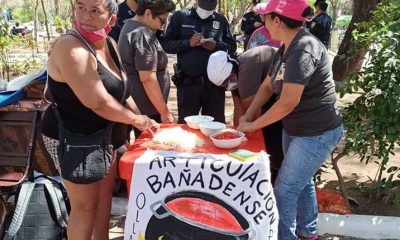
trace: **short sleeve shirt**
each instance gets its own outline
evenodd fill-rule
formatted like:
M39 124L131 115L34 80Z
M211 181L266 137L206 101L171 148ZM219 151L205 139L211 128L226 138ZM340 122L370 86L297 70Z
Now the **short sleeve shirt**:
M310 136L319 135L340 125L341 119L336 103L336 96L330 61L327 51L320 41L307 31L302 28L284 54L285 46L281 47L275 56L271 67L269 73L271 77L274 92L280 96L283 83L300 84L305 86L299 103L292 112L282 119L283 127L290 135L297 136Z
M271 65L275 52L276 54L277 49L270 46L259 46L246 51L239 55L237 58L239 64L238 83L238 87L239 97L242 99L252 96L256 94L262 82L265 78Z
M151 102L145 91L142 83L139 77L139 71L151 71L156 72L158 82L160 86L164 100L167 101L170 87L170 79L166 68L168 63L168 58L157 38L155 33L140 23L134 20L128 20L122 29L118 44L124 69L126 71L128 79L132 84L132 90L131 94L141 113L149 116L159 114Z

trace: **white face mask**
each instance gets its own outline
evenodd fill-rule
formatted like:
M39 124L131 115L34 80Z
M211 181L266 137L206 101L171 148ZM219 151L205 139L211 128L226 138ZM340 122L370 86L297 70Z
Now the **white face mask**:
M200 18L204 20L205 19L206 19L212 15L214 11L208 11L203 9L198 6L197 5L196 12Z

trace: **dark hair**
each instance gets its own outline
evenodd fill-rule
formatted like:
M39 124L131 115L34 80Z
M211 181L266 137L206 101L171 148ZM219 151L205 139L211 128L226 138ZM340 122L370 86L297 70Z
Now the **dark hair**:
M314 7L318 7L317 6L320 2L324 2L327 0L316 0L314 4Z
M118 5L115 0L104 0L104 4L103 5L111 15L116 15L118 11ZM77 3L80 0L76 0Z
M270 13L266 15L268 15L273 19L276 17L285 24L288 28L292 29L297 28L301 26L303 26L304 21L295 20L281 15L277 13L273 12ZM303 11L302 16L304 18L311 15L313 13L313 9L310 7L308 7Z
M260 0L252 0L252 4L255 5L256 5L262 1Z
M176 7L174 2L171 0L137 0L138 5L136 11L135 10L136 15L141 16L143 16L147 8L150 10L153 16L157 16L174 11Z
M328 7L328 3L324 2L319 2L317 5L317 7L321 10L325 12L326 11Z
M288 27L291 29L293 29L299 27L303 25L303 21L300 21L296 20L286 17L274 12L270 12L272 13L266 14L268 15L272 18L270 19L275 19L276 17L281 21Z

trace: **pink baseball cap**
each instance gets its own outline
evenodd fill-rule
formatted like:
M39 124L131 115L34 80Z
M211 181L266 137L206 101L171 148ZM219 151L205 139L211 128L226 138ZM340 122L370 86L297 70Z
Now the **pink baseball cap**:
M267 3L261 3L256 5L255 10L257 13L261 14L265 14L269 13L274 12L291 19L299 21L304 21L305 19L302 15L304 11L309 5L307 1L305 0L271 0Z

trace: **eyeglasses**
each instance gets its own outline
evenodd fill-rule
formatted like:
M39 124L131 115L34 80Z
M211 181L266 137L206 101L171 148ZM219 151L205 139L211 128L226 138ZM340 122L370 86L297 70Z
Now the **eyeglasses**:
M161 24L161 26L165 25L167 21L167 20L164 19L159 16L156 17L159 19L159 20Z

